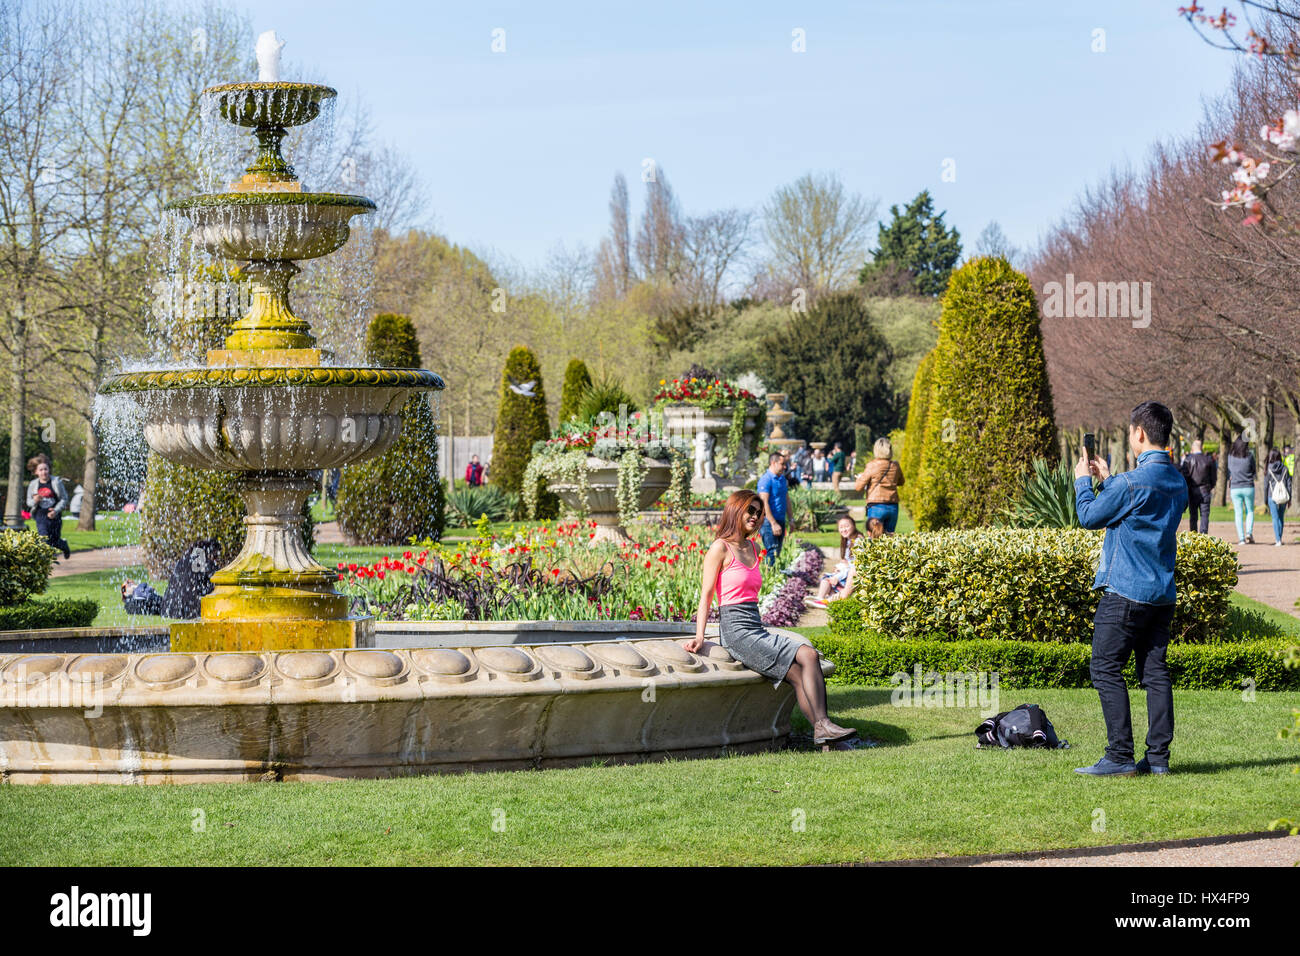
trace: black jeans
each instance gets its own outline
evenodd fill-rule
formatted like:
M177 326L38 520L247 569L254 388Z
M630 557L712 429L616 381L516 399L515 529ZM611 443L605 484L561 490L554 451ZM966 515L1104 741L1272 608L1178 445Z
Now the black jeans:
M1134 748L1128 690L1121 672L1133 654L1138 683L1147 693L1148 729L1146 741L1148 762L1154 766L1167 766L1174 727L1172 687L1166 656L1174 605L1151 605L1132 601L1110 591L1102 595L1094 620L1091 666L1091 680L1099 695L1107 732L1106 757L1121 763L1134 762Z
M1189 530L1204 533L1208 533L1212 489L1192 486L1189 489Z

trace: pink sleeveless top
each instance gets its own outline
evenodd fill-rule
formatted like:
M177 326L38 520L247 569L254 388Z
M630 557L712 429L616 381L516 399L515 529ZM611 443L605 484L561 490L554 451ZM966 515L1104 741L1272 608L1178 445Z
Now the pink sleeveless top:
M755 545L751 549L756 562L752 568L746 567L738 558L735 550L730 543L725 543L731 557L719 572L717 587L719 606L725 605L757 602L762 579L761 564Z

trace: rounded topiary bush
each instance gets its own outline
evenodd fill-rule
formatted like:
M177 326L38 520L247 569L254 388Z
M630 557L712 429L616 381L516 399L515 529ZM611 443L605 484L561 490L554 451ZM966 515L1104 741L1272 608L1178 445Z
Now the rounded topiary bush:
M243 500L236 492L236 473L195 469L169 461L152 452L148 455L144 494L140 517L141 543L145 566L151 577L167 578L180 556L197 540L214 539L220 548L223 562L231 560L241 547L245 535L244 518L246 513Z
M0 532L0 607L13 606L25 601L30 595L43 592L46 588L50 572L57 553L35 529L11 530Z
M943 300L938 341L930 374L930 403L926 414L918 485L908 504L919 529L970 528L991 524L1020 487L1025 470L1036 457L1054 463L1058 458L1051 393L1048 380L1036 299L1029 280L1002 258L984 257L972 260L953 273Z
M426 392L410 396L402 410L402 433L390 448L377 457L344 467L341 477L336 504L337 521L343 534L357 543L386 545L405 544L412 538L439 540L444 528L445 490L438 471L438 428ZM411 317L384 313L374 317L367 330L367 353L370 361L386 367L419 368L422 362Z
M166 578L187 549L198 540L217 541L222 564L232 560L242 546L245 536L245 504L237 489L237 473L195 469L169 461L150 451L148 456L144 498L140 515L141 543L146 570L153 578ZM302 533L304 545L309 549L314 545L314 532L309 503L304 503Z
M573 358L566 368L559 409L558 420L561 425L579 414L585 394L592 386L592 380L586 364L581 359Z

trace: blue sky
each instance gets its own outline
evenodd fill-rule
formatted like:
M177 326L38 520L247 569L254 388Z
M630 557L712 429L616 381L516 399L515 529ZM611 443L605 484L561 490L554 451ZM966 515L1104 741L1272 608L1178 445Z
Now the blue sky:
M727 2L461 2L260 0L246 3L256 32L274 28L286 42L285 60L307 64L347 98L361 96L371 108L378 135L410 156L428 185L435 227L453 241L534 267L557 242L595 244L606 229L608 191L616 169L628 177L635 216L640 204L642 160L650 157L663 167L688 215L726 206L758 207L777 186L811 170L836 170L850 189L881 200L881 215L928 187L969 246L989 220L998 220L1013 243L1028 246L1068 208L1077 192L1116 165L1140 162L1157 137L1193 131L1203 99L1225 88L1234 58L1206 47L1176 14L1178 0L1079 3L934 0L799 3ZM496 27L505 30L505 53L490 50ZM795 29L804 30L806 53L791 51ZM1095 29L1104 29L1105 52L1092 52ZM955 160L955 182L941 179L946 159Z

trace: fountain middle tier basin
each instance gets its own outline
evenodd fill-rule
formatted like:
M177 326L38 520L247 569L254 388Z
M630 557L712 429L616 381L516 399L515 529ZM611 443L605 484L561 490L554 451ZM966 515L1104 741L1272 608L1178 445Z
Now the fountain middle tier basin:
M366 197L332 193L288 192L231 192L200 195L171 202L166 208L180 212L191 221L193 242L213 255L236 260L301 260L325 256L342 247L349 238L351 216L373 212L377 206Z
M196 468L249 471L332 469L382 453L400 435L402 406L414 390L442 389L442 378L425 370L357 367L243 367L233 366L130 372L111 377L100 390L105 394L129 395L138 405L149 447L167 459Z
M793 692L750 671L714 642L695 655L680 646L691 625L623 622L455 622L443 624L379 624L372 648L248 653L140 653L164 639L158 628L105 634L33 632L0 636L0 780L12 783L161 783L376 778L429 773L575 766L599 759L622 763L781 749L789 738ZM796 632L778 631L805 643Z

